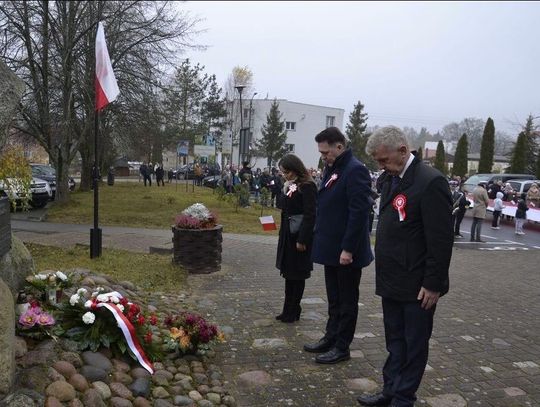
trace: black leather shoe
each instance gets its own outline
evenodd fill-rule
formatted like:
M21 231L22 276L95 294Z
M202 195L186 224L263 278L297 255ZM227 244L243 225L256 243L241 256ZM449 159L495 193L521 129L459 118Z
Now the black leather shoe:
M329 340L325 337L321 338L318 342L310 344L305 344L304 346L304 350L308 352L317 353L321 353L329 351L333 346L333 342Z
M350 359L350 350L341 350L335 347L325 353L318 355L315 359L316 362L322 364L333 364L337 363L341 361L345 361Z
M283 313L280 314L275 317L276 320L281 320L283 317Z
M368 406L390 406L390 404L392 400L392 398L385 395L381 392L376 394L370 395L363 395L358 397L357 400L361 405Z

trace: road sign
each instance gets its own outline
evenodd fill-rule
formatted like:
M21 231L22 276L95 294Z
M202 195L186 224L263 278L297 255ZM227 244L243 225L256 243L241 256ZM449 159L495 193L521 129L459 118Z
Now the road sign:
M182 156L187 156L189 151L189 141L185 140L180 140L177 146L177 155Z
M204 145L194 145L194 154L200 156L214 156L215 154L215 147L214 145L210 146Z
M228 134L224 134L223 138L222 147L222 153L225 154L232 154L232 134L230 133L226 133Z

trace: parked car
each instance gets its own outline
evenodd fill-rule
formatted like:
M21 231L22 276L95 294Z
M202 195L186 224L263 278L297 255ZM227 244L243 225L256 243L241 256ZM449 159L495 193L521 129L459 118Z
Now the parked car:
M202 181L202 185L211 188L215 188L221 185L222 180L221 179L221 175L211 175L211 176L204 177Z
M540 186L540 180L526 180L513 179L511 180L505 181L509 183L517 194L520 196L525 193L526 194L529 190L532 184L535 183Z
M173 170L173 177L180 180L181 179L194 179L194 167L192 163L190 164L184 165L176 169L176 171Z
M29 202L30 206L37 208L42 208L45 206L52 196L52 191L49 183L45 180L33 177L30 186L30 190L31 196ZM15 201L16 206L20 206L22 200L25 196L22 186L18 180L10 178L9 181L9 187L6 187L3 182L0 181L0 195L7 196L9 197L11 201Z
M32 176L35 177L46 180L49 184L52 191L52 195L51 199L55 199L56 185L56 173L54 168L48 165L31 163L30 165L32 170ZM68 181L69 190L74 191L76 184L73 178L69 176Z
M463 186L463 191L467 193L471 193L478 184L482 182L487 186L487 185L501 181L504 183L509 182L507 181L516 179L525 180L531 180L535 178L535 175L525 174L475 174L466 180Z

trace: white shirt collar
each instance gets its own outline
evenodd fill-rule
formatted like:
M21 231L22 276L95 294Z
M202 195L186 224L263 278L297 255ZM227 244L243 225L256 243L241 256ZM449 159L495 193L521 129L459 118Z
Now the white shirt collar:
M413 154L409 152L409 156L406 164L402 171L399 175L400 179L402 179L406 171L409 167L413 161L414 160L414 156Z

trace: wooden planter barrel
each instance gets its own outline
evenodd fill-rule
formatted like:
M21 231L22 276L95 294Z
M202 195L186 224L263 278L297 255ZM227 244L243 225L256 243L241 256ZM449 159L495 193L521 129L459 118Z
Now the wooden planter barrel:
M218 225L210 229L180 229L174 226L172 227L173 237L173 263L182 265L189 273L198 274L207 274L219 271L221 267L222 241L222 226Z

